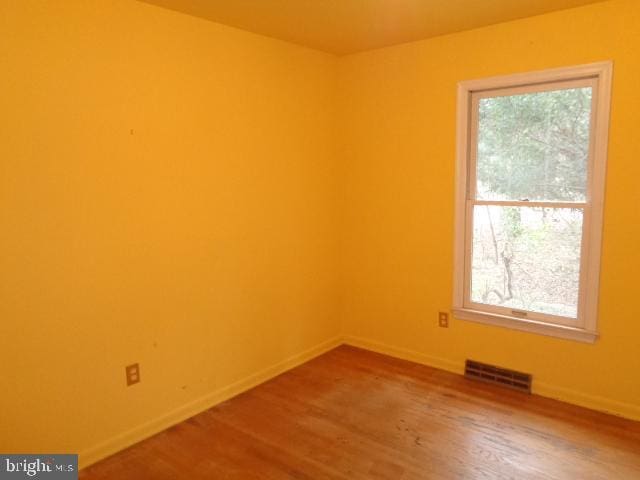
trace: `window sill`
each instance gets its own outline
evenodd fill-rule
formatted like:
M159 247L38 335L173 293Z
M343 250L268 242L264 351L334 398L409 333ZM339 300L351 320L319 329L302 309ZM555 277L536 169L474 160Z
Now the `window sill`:
M454 317L459 319L517 330L532 333L559 338L587 343L594 343L598 337L598 333L583 329L551 324L512 317L486 313L474 310L458 308L453 308Z

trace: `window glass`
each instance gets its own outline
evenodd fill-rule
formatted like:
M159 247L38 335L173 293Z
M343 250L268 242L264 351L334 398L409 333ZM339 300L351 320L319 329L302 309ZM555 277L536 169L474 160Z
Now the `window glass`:
M542 208L484 205L475 205L473 217L473 235L471 265L471 300L477 303L573 318L577 317L579 291L581 244L583 217L583 209L563 208Z
M566 202L581 202L586 200L592 92L592 87L583 87L479 99L478 114L476 198L482 200L520 200Z

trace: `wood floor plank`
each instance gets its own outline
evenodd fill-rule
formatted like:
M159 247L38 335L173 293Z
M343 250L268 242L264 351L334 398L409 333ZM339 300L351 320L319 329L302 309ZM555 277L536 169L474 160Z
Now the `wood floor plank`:
M640 479L640 423L550 400L476 382L442 371L348 346L342 346L332 351L84 470L79 474L83 480L120 479L186 479L273 480L304 479L323 480L370 479L415 480L484 479L609 480Z

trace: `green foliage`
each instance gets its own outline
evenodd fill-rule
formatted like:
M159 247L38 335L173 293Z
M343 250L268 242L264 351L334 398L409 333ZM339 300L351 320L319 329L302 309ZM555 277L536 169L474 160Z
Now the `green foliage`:
M514 240L521 236L524 231L521 221L521 212L519 208L515 207L506 207L504 213L504 229L509 239L510 240Z
M479 198L491 199L567 201L584 201L586 188L592 89L589 87L480 99L479 107L477 177Z

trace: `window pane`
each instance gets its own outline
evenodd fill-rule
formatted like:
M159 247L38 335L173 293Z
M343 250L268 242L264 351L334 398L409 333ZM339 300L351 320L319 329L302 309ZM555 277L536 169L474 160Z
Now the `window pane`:
M554 208L513 207L476 205L474 211L472 255L471 298L473 302L541 313L577 318L581 244L583 213L582 209Z
M479 100L478 146L477 161L477 199L493 200L585 201L586 195L591 110L592 88L586 87L517 95L486 98Z

